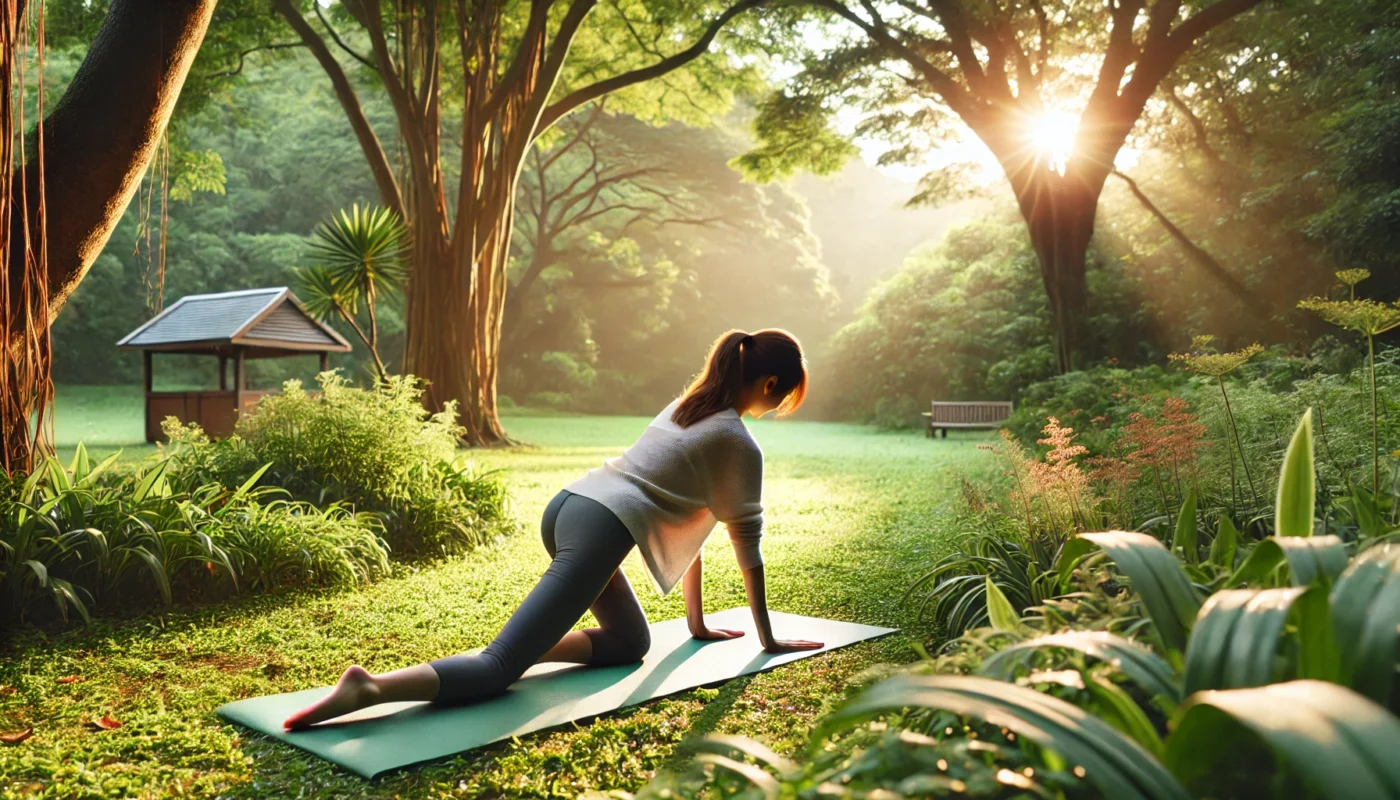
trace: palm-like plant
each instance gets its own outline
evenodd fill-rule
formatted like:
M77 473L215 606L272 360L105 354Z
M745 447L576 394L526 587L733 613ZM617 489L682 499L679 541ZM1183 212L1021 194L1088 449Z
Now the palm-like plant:
M378 351L378 323L376 303L380 297L396 292L408 275L407 228L399 218L387 208L363 209L357 203L348 211L343 210L315 229L316 240L309 249L310 266L297 270L300 292L309 313L323 320L337 315L347 323L368 347L380 382L387 378L387 371ZM368 331L364 330L356 320L363 303L368 317Z

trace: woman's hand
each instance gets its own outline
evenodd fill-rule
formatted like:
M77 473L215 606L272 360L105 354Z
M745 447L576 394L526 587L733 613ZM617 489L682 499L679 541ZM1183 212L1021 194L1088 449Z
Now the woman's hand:
M740 630L717 628L713 629L702 625L697 628L691 630L692 637L698 640L710 641L711 640L723 640L736 638L744 636L745 632Z
M810 640L774 640L764 647L766 653L773 654L779 654L809 650L818 649L824 646L824 643Z

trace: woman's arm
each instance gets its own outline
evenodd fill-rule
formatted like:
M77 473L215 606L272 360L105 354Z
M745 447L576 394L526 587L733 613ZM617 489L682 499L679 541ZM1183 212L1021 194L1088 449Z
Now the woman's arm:
M703 618L702 583L702 556L697 554L696 559L684 575L682 584L686 602L688 627L693 637L702 640L712 640L736 638L745 634L742 630L708 628Z
M807 640L779 640L774 637L766 603L766 590L763 565L759 564L743 571L746 591L760 641L765 651L771 654L778 654L797 651L817 649L823 646L822 642Z

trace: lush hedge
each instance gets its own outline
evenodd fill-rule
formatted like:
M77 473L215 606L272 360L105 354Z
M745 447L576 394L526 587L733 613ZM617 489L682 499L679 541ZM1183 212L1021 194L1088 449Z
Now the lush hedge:
M242 418L233 437L213 442L196 426L165 421L171 443L154 459L122 475L113 469L117 455L93 466L81 444L71 465L49 460L31 475L13 475L0 484L0 623L43 622L100 612L139 611L180 600L215 599L240 591L270 591L285 587L346 585L374 579L390 571L390 557L460 552L509 531L504 484L494 475L478 473L456 456L458 428L452 407L431 416L421 407L419 383L411 377L395 378L373 391L352 388L334 373L323 373L320 393L310 395L294 380Z
M263 469L257 485L283 488L292 499L318 504L341 503L359 512L373 512L381 521L386 539L395 553L448 553L468 550L500 534L507 524L505 485L493 475L477 471L456 453L461 429L455 418L455 405L431 415L421 405L421 381L411 376L394 376L374 390L356 389L333 371L319 375L320 392L309 393L295 380L286 382L281 393L262 397L254 412L243 417L230 438L212 443L197 426L166 422L172 471L200 480L213 480L225 486L238 486Z

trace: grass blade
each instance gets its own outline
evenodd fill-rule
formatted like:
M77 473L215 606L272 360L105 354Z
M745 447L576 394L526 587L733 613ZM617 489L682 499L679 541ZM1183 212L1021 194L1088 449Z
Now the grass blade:
M1179 552L1187 563L1197 563L1199 551L1197 521L1196 517L1197 503L1194 488L1189 490L1178 515L1172 546L1172 552Z

